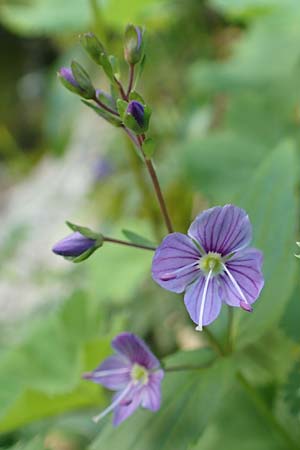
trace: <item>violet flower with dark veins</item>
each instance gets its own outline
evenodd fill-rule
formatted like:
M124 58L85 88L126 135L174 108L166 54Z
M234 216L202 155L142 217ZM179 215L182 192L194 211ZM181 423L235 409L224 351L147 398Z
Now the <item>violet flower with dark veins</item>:
M249 312L252 312L252 305L257 299L264 284L264 279L261 271L263 256L259 250L248 247L252 238L252 228L248 216L244 210L232 205L212 207L198 215L188 230L188 236L178 232L167 235L157 249L153 258L152 271L153 279L162 287L170 291L178 293L185 292L184 299L185 305L191 318L197 325L196 330L201 331L203 327L214 321L218 316L221 310L222 303L241 308Z
M160 408L161 394L160 386L164 373L160 366L160 362L153 354L143 341L137 336L133 334L125 332L116 336L112 342L112 346L117 354L109 357L97 368L93 371L84 375L83 377L107 388L117 392L113 397L111 405L93 419L96 423L109 413L114 411L113 425L117 426L131 415L140 406L155 412Z

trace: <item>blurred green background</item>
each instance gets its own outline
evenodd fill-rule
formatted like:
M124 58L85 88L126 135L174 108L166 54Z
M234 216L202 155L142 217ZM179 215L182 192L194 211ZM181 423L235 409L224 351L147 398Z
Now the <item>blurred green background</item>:
M0 242L0 449L22 450L97 450L109 448L116 450L283 450L291 447L274 428L265 410L236 382L235 371L242 370L295 442L299 442L300 383L299 272L295 258L295 240L299 240L298 207L300 122L300 0L208 0L0 0L1 69L0 74L0 209L1 213ZM146 172L125 137L102 121L57 82L56 71L76 57L89 71L97 87L108 88L103 74L85 55L77 40L79 32L94 31L113 54L121 57L124 28L129 21L147 28L146 67L138 88L153 109L151 133L157 145L155 163L176 230L185 232L193 217L208 206L233 202L247 209L254 227L254 245L264 250L266 285L252 315L237 312L234 319L235 352L204 373L169 374L164 381L163 409L154 416L145 410L137 413L116 431L111 431L110 418L95 426L90 418L110 401L108 392L80 378L82 373L93 368L110 353L110 340L119 331L130 330L144 337L158 356L177 361L201 361L211 356L202 335L195 333L180 297L159 289L150 278L151 253L107 245L82 264L75 266L51 253L51 246L68 232L63 221L68 220L98 229L112 237L122 237L122 230L132 230L158 243L165 233ZM226 337L226 310L212 327L221 342Z

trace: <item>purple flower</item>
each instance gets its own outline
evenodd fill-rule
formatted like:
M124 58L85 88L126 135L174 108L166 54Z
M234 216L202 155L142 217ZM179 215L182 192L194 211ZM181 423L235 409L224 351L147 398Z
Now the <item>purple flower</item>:
M185 305L191 318L197 325L196 330L200 330L215 320L219 314L223 303L241 308L247 311L252 311L252 304L257 300L264 283L263 275L261 270L263 257L259 250L252 248L247 248L252 238L252 228L248 216L245 211L233 205L212 207L198 215L188 230L188 235L173 233L166 237L156 251L153 259L152 272L153 279L161 286L170 291L178 293L185 292L184 299Z
M96 240L87 237L83 235L79 232L74 232L61 240L53 246L52 250L55 254L60 255L66 257L77 257L90 250L94 248L96 244Z
M112 342L112 346L117 354L109 357L98 367L93 371L84 375L83 377L114 391L117 391L113 398L111 405L96 417L93 418L96 423L110 412L114 411L113 425L117 426L127 418L140 406L153 411L157 411L160 407L161 395L160 386L164 373L158 360L146 345L140 338L133 334L125 332L116 336Z
M127 108L127 113L132 115L140 127L143 127L144 123L144 106L139 102L135 100L134 100L130 102Z

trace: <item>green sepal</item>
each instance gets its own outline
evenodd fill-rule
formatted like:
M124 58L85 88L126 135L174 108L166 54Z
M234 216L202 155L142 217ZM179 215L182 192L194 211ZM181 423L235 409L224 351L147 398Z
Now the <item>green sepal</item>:
M111 65L114 76L117 80L120 80L121 73L120 68L120 66L118 58L113 55L110 55L109 57L109 61Z
M79 36L82 47L83 47L96 64L101 65L102 65L101 60L101 54L106 52L105 51L104 47L102 44L99 40L93 33L89 32L90 33L85 33Z
M72 231L77 232L86 237L94 240L98 243L103 243L103 236L101 233L97 233L92 230L89 228L74 224L68 221L66 221L66 224Z
M139 102L143 105L145 105L145 101L144 101L143 97L134 90L130 92L129 99L130 101L135 100Z
M124 52L125 60L130 64L137 64L141 60L144 51L143 38L144 31L139 27L129 24L126 28L125 32L124 41ZM139 30L141 35L141 41L139 44L139 38L137 29Z
M132 243L139 245L143 245L152 247L156 247L156 245L152 242L146 238L132 231L125 229L123 229L122 232L127 239Z
M124 101L126 100L118 99L117 102L117 109L120 116L123 121L124 116L125 116L128 105L128 102Z
M74 263L79 263L89 258L101 245L100 246L96 246L89 249L80 255L76 257L72 258L67 258L69 259Z
M147 138L143 143L143 151L147 159L151 159L154 154L155 150L155 143L153 139L151 138Z
M101 102L107 106L115 110L116 106L116 103L114 98L110 95L100 90L97 90L96 93L96 98Z
M144 54L139 65L138 64L135 78L134 86L138 86L137 85L143 73L146 61L146 54Z
M82 94L81 94L84 98L89 99L93 98L95 94L95 90L88 74L85 70L78 62L74 61L72 61L71 66L72 73L76 81L82 90Z
M75 86L66 79L58 72L57 75L62 85L70 91L80 96L84 96L84 92L80 86Z
M83 103L94 111L101 117L107 121L111 124L117 127L123 126L122 125L122 121L116 116L93 104L85 100L82 100Z
M115 83L115 80L112 66L110 61L107 55L103 52L100 56L100 64L102 67L104 71L110 80L111 82Z
M151 117L151 111L150 107L146 105L145 107L144 105L144 123L141 127L139 124L135 119L130 113L126 112L123 118L123 122L125 126L131 130L137 135L138 135L142 134L148 130L150 117Z

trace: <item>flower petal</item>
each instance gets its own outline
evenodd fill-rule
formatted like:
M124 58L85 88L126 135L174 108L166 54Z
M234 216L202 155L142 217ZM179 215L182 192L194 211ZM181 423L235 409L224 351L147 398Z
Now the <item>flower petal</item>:
M113 424L114 426L118 426L120 424L125 420L131 415L132 415L139 406L141 402L141 397L142 393L141 388L137 388L133 387L125 397L115 409L114 411ZM114 394L113 401L117 400L122 394L122 392Z
M220 297L220 290L217 278L213 277L209 282L206 295L204 309L203 318L201 326L205 326L211 323L216 319L220 312L222 303ZM195 323L199 324L199 320L200 310L203 299L203 295L205 283L206 278L203 276L190 286L187 290L185 294L184 299L185 305L188 311L191 318Z
M132 364L137 363L148 369L158 368L160 365L159 361L147 346L142 339L132 333L124 332L115 337L112 343L112 347L120 354L126 357Z
M157 411L160 407L161 399L161 381L164 376L163 370L159 370L149 375L149 380L147 385L143 388L141 406L145 408L153 411Z
M188 234L193 238L198 241L206 252L217 252L223 255L223 256L244 248L250 243L252 236L252 228L248 216L244 210L233 205L226 205L224 206L218 206L207 210L198 215L188 230Z
M200 272L198 265L199 258L201 257L200 251L189 237L180 233L172 233L165 237L161 244L157 249L154 256L152 264L152 278L162 287L173 292L180 293L184 291L188 284L190 284L197 276Z
M102 364L93 371L84 375L83 378L90 380L96 383L100 384L109 389L114 390L119 390L124 388L130 382L130 378L131 364L128 360L120 355L115 355L109 357L102 362Z
M226 266L237 283L249 304L254 303L258 297L264 284L264 278L261 269L263 257L262 252L256 249L246 249L234 255L231 259L226 262ZM218 276L222 284L222 298L228 305L235 306L240 306L240 302L244 301L237 289L235 288L227 273Z

